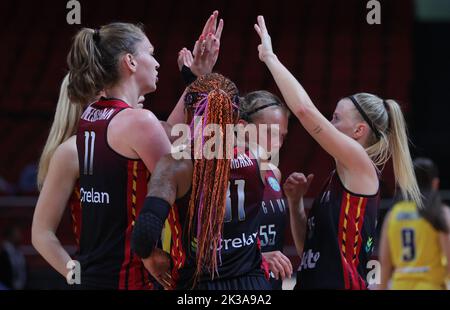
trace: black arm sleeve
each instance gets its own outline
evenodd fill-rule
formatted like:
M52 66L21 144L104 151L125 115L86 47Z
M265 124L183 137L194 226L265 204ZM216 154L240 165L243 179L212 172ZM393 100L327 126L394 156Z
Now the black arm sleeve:
M171 207L169 203L163 199L150 196L145 199L143 208L142 208L134 226L131 243L132 250L139 256L142 258L147 258L160 239L160 238L164 223L167 217Z
M181 75L183 79L183 81L186 87L187 87L193 82L197 79L197 76L193 74L190 68L184 65L183 64L181 71Z

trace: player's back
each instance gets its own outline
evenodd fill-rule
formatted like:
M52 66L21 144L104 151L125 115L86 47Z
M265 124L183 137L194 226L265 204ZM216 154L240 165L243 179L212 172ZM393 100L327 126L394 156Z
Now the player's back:
M396 204L393 208L389 216L388 231L388 236L392 261L395 268L392 284L392 289L438 289L445 288L445 281L446 269L443 261L443 257L439 239L439 233L428 221L421 217L414 202L403 201Z
M264 278L264 270L261 269L262 259L258 234L260 223L261 204L265 187L260 177L258 162L247 154L235 154L235 158L231 162L231 168L227 193L227 202L220 245L218 251L219 258L218 273L214 278L214 283L210 283L211 274L202 274L199 279L203 284L199 288L210 289L229 289L227 281L220 283L220 280L236 279L236 287L244 285L238 279L243 276ZM196 240L191 240L187 231L188 221L187 213L191 192L190 190L183 198L177 200L169 215L170 232L171 236L162 239L167 240L171 238L171 249L165 248L171 254L177 270L178 287L183 289L192 287L192 276L195 270ZM179 241L174 238L178 234ZM178 233L183 230L182 236Z
M77 144L80 167L80 200L82 205L80 247L80 253L78 259L81 264L81 276L82 284L88 287L116 289L143 289L151 287L148 273L144 270L141 260L131 251L130 242L132 228L145 198L147 191L147 182L149 174L142 160L126 158L112 149L108 142L107 135L108 127L112 119L119 113L130 106L121 100L103 98L97 102L89 106L82 115L77 134Z

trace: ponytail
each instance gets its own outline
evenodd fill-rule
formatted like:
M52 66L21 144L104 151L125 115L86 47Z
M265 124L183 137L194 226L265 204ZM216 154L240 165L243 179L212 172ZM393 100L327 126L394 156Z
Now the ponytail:
M66 75L61 85L60 92L52 126L41 156L40 158L38 172L37 181L38 189L41 190L48 171L50 161L57 147L71 136L75 134L77 129L78 121L82 113L82 105L73 104L69 99L67 93L68 75Z
M408 139L406 125L400 106L393 100L386 100L387 108L389 115L389 120L388 139L392 156L392 158L394 173L397 183L404 198L416 202L420 209L423 205L420 190L417 184L410 153L408 145Z
M68 94L71 101L84 105L92 100L104 87L106 74L101 62L101 54L99 49L96 45L94 38L95 30L87 28L84 28L79 31L75 37L67 59L70 72L69 77Z
M126 53L135 54L136 50L136 44L146 37L140 26L127 23L112 23L97 29L83 28L77 33L75 37L67 58L70 73L69 78L68 93L70 100L79 104L84 105L93 100L100 91L117 83L120 78L120 72L118 64L121 56Z
M404 199L413 201L419 206L419 210L423 206L421 194L415 176L408 144L408 139L406 125L400 106L393 100L384 100L372 94L366 93L359 93L353 96L370 120L375 128L378 132L378 138L373 131L369 141L369 146L365 149L375 165L383 167L388 160L392 157L395 178Z

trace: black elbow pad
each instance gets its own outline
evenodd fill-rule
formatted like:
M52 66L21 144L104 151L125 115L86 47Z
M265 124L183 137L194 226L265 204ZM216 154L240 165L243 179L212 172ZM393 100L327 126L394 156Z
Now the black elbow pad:
M134 227L131 240L131 246L133 251L141 258L147 258L160 239L160 238L164 223L167 217L171 207L169 203L163 199L151 196L145 199L143 208L141 210Z

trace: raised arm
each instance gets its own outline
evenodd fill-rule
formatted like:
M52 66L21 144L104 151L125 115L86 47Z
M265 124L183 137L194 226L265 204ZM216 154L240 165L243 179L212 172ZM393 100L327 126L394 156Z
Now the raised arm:
M258 24L254 25L256 31L261 39L261 43L258 47L259 55L260 60L264 62L270 71L288 106L311 136L331 155L335 158L345 167L358 171L370 169L373 170L370 159L361 145L354 140L337 130L319 111L313 103L305 90L297 80L279 60L273 51L270 37L263 16L258 16Z
M184 66L189 69L195 77L197 77L209 73L211 73L218 59L220 48L220 41L223 29L224 23L222 19L217 23L219 13L216 9L208 19L205 24L199 39L195 42L193 52L186 48L181 49L178 55L178 63L179 69L181 72ZM186 90L185 90L167 120L167 123L171 126L184 122L184 97Z
M62 275L66 277L68 271L66 267L71 258L56 236L56 231L59 225L65 209L72 193L79 173L78 166L78 158L76 146L75 136L73 136L57 148L50 162L48 172L44 182L43 187L38 199L33 218L32 227L32 243L35 248L50 265Z

